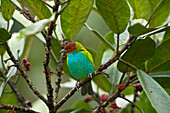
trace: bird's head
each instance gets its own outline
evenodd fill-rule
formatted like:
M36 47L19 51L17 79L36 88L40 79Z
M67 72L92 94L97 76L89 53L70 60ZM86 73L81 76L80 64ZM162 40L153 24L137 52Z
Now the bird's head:
M70 54L74 52L76 49L78 53L80 51L85 48L78 42L71 42L67 44L64 48L64 49L61 50L60 53L65 53Z

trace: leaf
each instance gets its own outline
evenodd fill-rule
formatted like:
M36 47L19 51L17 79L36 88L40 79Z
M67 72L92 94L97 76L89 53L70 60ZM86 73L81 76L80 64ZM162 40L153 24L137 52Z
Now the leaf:
M6 85L10 78L14 75L17 70L17 68L15 67L11 67L7 74L5 79L1 85L0 90L0 100L1 98L3 93Z
M5 49L1 44L0 47L0 56L3 57L4 52L5 54Z
M134 25L129 27L128 29L129 33L133 35L134 36L138 36L143 35L152 31L156 29L154 28L147 28L142 25L139 23L138 23Z
M96 76L93 80L99 87L108 92L109 92L111 88L111 84L107 78L102 74L103 75L100 75ZM105 51L109 48L105 43L106 42L101 42L101 43L94 59L94 61L95 67L99 67L101 64L102 58ZM109 32L105 35L104 39L106 40L111 44L115 44L113 40L114 40L114 35L113 37L114 33L113 32Z
M170 39L170 26L165 33L163 39L163 41L166 41Z
M0 28L0 42L3 42L9 40L11 36L7 31L6 29L2 28Z
M169 9L170 5L170 1L168 0L162 0L153 12L152 15L151 15L149 20L151 20L150 25L150 27L156 27L161 25L165 22L168 17L170 13L169 14L170 10L170 7Z
M95 0L71 0L69 4L65 9L61 15L61 26L63 31L66 38L66 39L70 39L74 37L79 31L82 27L84 23L85 23L92 8L93 2Z
M79 100L81 101L78 101L74 104L72 108L75 109L77 109L82 108L82 109L86 108L90 108L92 107L83 100Z
M156 7L159 2L160 1L162 0L128 0L128 1L132 7L134 12L134 18L138 19L142 18L143 19L149 20L149 16L151 15L153 11Z
M96 3L96 5L101 15L105 21L106 23L109 27L114 33L118 34L123 33L126 28L128 24L130 17L130 9L126 1L127 0L97 0Z
M30 52L31 47L33 42L34 36L31 36L27 38L25 43L23 52L22 57L23 58L27 59L28 56Z
M85 27L87 28L92 32L104 43L106 44L104 45L106 45L111 49L114 51L115 50L113 46L102 36L99 32L91 28L85 23ZM112 39L114 39L113 34L114 33L111 33L112 37L111 35Z
M16 1L18 0L10 0L14 5L20 9L22 9L22 8L19 2L23 1L21 0Z
M155 76L151 76L154 80L158 82L163 88L170 88L170 82L169 84L170 79L170 75L158 75L160 76L156 75Z
M51 17L51 13L47 6L40 0L23 0L24 2L35 15L40 19L50 18Z
M19 32L19 36L16 38L22 39L20 38L25 38L27 36L33 35L37 33L43 31L41 30L45 30L44 29L49 22L53 21L55 17L54 18L55 14L55 13L48 19L44 19L30 25L25 28L21 29Z
M146 94L152 105L156 110L159 113L168 113L170 110L170 98L168 94L166 92L156 81L151 78L153 77L151 77L144 72L140 70L137 70L137 75L140 82Z
M3 16L6 21L9 21L11 19L16 8L14 4L9 1L11 0L1 0L1 9Z
M95 66L98 67L101 65L101 62L104 52L109 48L105 42L101 42L101 43L97 52L97 54L95 58ZM113 44L110 46L115 45L114 38L114 33L113 32L109 32L105 35L104 39L106 40L111 44Z
M145 93L143 91L141 95L140 94L140 99L141 100L137 99L136 105L140 107L144 113L157 113L153 107L152 106ZM123 110L121 113L129 113L129 112L131 109L131 104L128 104ZM139 111L135 106L135 112L133 113L141 113L141 111Z
M122 59L132 65L138 68L142 68L141 67L150 57L152 57L153 53L155 49L155 45L156 45L154 41L151 38L147 37L144 39L138 39L127 51L121 58ZM117 68L118 66L119 71L123 72L127 72L127 71L129 72L135 70L134 68L125 63L120 60L118 63L118 64Z
M169 69L170 63L170 54L169 49L170 51L170 45L169 47L170 43L170 40L168 40L166 41L161 44L156 48L154 53L150 60L148 61L145 67L146 67L147 72L150 72L148 73L153 72L151 73L155 72L159 72L170 71L170 67Z

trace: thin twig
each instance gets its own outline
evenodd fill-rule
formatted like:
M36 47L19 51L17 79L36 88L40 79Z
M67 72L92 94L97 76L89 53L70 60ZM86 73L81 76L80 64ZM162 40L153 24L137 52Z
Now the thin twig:
M119 34L117 34L117 52L119 52Z
M120 58L119 60L128 65L137 70L137 67L136 67L128 62Z
M121 96L119 97L127 101L133 105L138 109L140 109L138 110L142 113L144 113L141 108L140 108L134 103L127 99L127 98Z
M12 91L16 96L18 101L22 103L20 104L23 105L23 106L28 108L32 106L30 104L29 106L25 99L18 91L16 87L16 85L13 80L10 79L8 82L8 83L10 86L12 90Z
M119 82L119 86L121 84L125 75L125 72L124 72L121 77L120 81Z
M58 63L58 67L57 72L58 80L56 80L55 85L56 83L55 93L55 97L56 99L54 100L57 100L60 87L60 84L62 79L61 78L63 67L64 60L66 56L67 55L64 55L62 54L60 59Z
M136 103L136 99L139 95L138 94L138 90L135 89L134 94L133 102L134 104L131 104L131 113L134 113L135 111L135 105L133 105Z
M28 76L22 68L20 64L15 58L12 53L7 43L8 42L4 42L3 44L7 52L10 57L12 62L16 65L17 68L20 72L23 77L26 81L29 86L36 96L37 95L46 105L47 103L47 101L39 92L33 85L31 81Z
M0 109L8 110L12 110L15 111L16 110L28 113L39 113L35 111L25 107L22 107L18 105L8 105L2 104L1 106L0 104Z
M53 7L42 0L40 1L42 2L52 9L53 9Z

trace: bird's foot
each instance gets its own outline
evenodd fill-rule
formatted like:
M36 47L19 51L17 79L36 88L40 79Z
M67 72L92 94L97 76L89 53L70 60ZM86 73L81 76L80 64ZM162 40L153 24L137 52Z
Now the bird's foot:
M93 78L92 74L91 72L88 76L91 78Z
M75 89L76 88L78 91L79 87L79 79L76 83Z

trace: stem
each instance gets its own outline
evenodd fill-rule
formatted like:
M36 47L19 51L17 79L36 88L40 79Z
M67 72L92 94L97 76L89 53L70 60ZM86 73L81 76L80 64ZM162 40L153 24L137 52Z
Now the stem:
M127 99L127 98L121 96L119 97L127 101L133 105L138 109L139 109L140 112L143 113L145 113L141 110L143 109L141 109L134 103Z
M137 67L136 67L128 62L120 58L119 60L132 67L137 70Z
M28 113L39 113L35 111L25 107L22 107L18 105L9 105L1 104L0 107L0 109L8 110L9 109L14 111L15 110L16 110Z
M124 72L121 77L120 81L119 82L119 86L121 84L125 75L125 72Z
M108 47L114 51L115 51L115 50L111 44L97 31L91 28L85 23L85 25L84 23L85 27L95 34L99 39L105 43Z
M25 99L18 91L16 87L16 85L13 80L10 79L8 82L8 83L12 90L12 93L13 91L16 96L18 101L22 103L20 104L23 105L23 106L28 108L31 107L31 106L26 103Z
M117 52L119 52L119 34L117 34Z
M9 29L9 21L7 21L7 32Z
M2 69L3 73L5 73L5 67L3 57L3 55L1 55L1 57Z
M136 92L138 92L135 88L133 101L134 104L131 105L131 113L134 113L135 111L135 107L134 109L135 105L134 105L136 102L136 98L138 97L138 93Z

